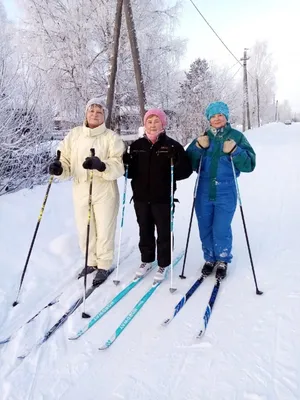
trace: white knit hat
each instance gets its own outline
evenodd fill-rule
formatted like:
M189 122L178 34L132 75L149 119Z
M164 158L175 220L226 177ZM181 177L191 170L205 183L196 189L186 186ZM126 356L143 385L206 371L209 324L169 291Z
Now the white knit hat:
M93 98L89 100L86 106L86 113L88 109L88 108L93 105L97 105L103 108L106 113L107 110L106 105L104 100L102 100L104 99L99 97L97 98Z

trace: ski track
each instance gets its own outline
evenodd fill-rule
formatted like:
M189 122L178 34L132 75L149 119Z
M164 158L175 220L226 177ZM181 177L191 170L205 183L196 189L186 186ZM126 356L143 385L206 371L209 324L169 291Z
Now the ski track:
M259 285L264 294L256 296L239 208L235 215L233 224L234 240L234 261L230 267L227 280L222 283L205 336L201 339L196 339L214 282L211 277L205 281L168 326L160 326L164 319L171 315L174 307L199 275L202 262L196 219L194 219L186 268L187 280L178 280L181 262L174 274L177 290L172 296L169 292L169 281L162 284L109 350L98 350L149 287L153 273L142 282L80 339L71 342L67 338L88 322L81 318L82 307L43 345L22 362L15 359L26 347L38 340L56 321L82 291L82 283L76 282L65 291L59 303L46 310L33 322L20 331L12 342L0 347L0 386L1 400L94 400L100 398L104 400L168 400L300 400L300 318L299 314L300 294L298 287L300 272L297 256L300 220L298 209L300 178L300 161L298 156L300 123L287 127L282 124L271 124L246 134L257 152L257 168L253 174L243 174L239 180L248 233ZM45 294L57 292L53 285L56 280L62 282L74 273L73 260L78 266L83 262L78 249L72 212L69 183L53 186L24 284L21 299L25 311L20 314L25 321L34 314L36 304L44 304ZM38 209L30 206L33 198L38 206L46 188L42 187L0 198L0 217L13 211L12 226L14 232L15 215L22 220L22 237L14 233L19 252L13 252L6 262L11 268L7 279L1 279L3 269L0 270L0 305L1 339L3 323L8 334L17 314L11 306L28 249L34 227ZM120 267L121 284L117 287L113 284L114 273L101 289L97 289L87 301L86 310L93 316L122 288L132 276L139 262L139 254L137 249ZM195 174L192 179L179 183L177 196L181 199L175 211L175 248L180 249L185 245ZM122 253L139 241L133 205L127 205L123 237ZM0 251L13 251L12 245L4 240L0 245ZM20 201L26 205L26 215L19 209L15 211ZM60 189L63 190L66 207L61 209ZM52 228L54 215L61 223ZM282 134L290 135L283 145ZM44 269L38 267L42 260ZM123 179L119 183L122 192Z

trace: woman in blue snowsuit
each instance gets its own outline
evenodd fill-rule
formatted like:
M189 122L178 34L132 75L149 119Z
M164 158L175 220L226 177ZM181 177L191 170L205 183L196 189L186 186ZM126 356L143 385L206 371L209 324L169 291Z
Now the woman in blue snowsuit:
M256 157L254 151L245 137L242 133L232 128L228 122L229 116L228 106L222 102L210 103L206 110L206 115L211 127L202 135L191 143L187 149L187 153L192 162L193 170L197 172L201 161L200 177L195 202L195 206L205 263L202 269L202 273L207 276L211 274L216 266L216 279L225 279L227 271L227 264L231 262L232 236L231 223L236 209L237 195L231 159L238 177L241 172L252 172L255 167Z

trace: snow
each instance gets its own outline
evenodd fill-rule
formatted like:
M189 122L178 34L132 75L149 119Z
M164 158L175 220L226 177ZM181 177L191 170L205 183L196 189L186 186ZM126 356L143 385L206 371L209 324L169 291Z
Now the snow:
M161 326L162 321L171 314L174 306L198 276L203 262L196 221L194 219L186 268L187 280L178 279L181 264L174 275L177 291L171 295L169 291L169 281L162 284L110 349L103 351L98 350L144 293L151 283L151 276L142 282L111 311L81 338L70 342L68 338L87 323L81 317L82 308L76 311L63 326L44 344L23 361L16 359L50 328L82 291L82 281L69 282L84 262L78 247L72 205L71 182L55 183L51 189L23 286L19 305L13 309L11 305L15 299L20 278L45 192L46 185L0 197L0 249L1 257L0 280L0 340L9 335L14 327L18 327L55 296L63 291L59 303L45 310L30 324L23 328L11 342L0 347L0 400L151 400L235 400L299 400L300 396L300 301L299 234L300 220L299 205L300 169L299 145L300 141L300 124L285 125L275 123L246 133L257 154L257 168L252 174L242 174L239 180L243 206L259 287L264 292L263 296L256 296L239 209L235 215L233 224L234 242L234 260L230 267L228 278L222 283L205 336L201 340L194 338L201 327L202 318L214 281L211 277L201 286L167 328ZM126 257L120 268L121 285L117 288L110 279L87 300L86 310L94 316L125 284L132 276L139 263L137 224L128 188L121 258ZM178 185L175 219L175 254L184 248L189 220L195 175ZM120 191L123 191L124 177L119 182Z

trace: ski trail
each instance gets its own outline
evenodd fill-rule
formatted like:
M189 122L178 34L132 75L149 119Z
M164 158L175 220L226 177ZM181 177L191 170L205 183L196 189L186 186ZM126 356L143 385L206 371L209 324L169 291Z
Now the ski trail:
M291 317L286 315L284 309L280 309L278 313L276 333L276 339L273 364L274 386L274 390L277 396L281 396L282 398L297 399L297 394L300 388L299 384L300 380L300 351L298 343L299 341L300 329L298 324L298 327L294 327ZM299 302L289 298L290 308L296 314L299 310ZM294 353L296 355L295 359L289 356Z
M183 400L300 400L300 394L300 336L299 291L300 271L298 258L300 216L299 212L300 160L298 153L300 142L300 123L287 128L282 124L272 124L247 133L257 153L257 168L253 174L243 174L239 180L248 232L260 289L264 291L263 297L255 294L253 280L240 213L236 212L233 223L234 247L234 260L228 271L228 277L221 286L205 337L200 340L195 339L213 283L210 279L196 292L168 327L161 327L162 321L169 316L175 305L200 273L203 261L196 218L193 223L186 267L187 280L179 280L175 273L177 291L172 296L168 290L169 284L162 285L140 314L108 352L101 352L97 349L109 336L113 327L120 322L148 287L149 281L144 281L125 298L92 329L76 342L68 341L67 337L85 323L78 311L41 349L19 365L14 362L24 340L29 343L33 342L61 315L74 293L68 292L60 304L42 314L30 329L22 330L13 342L7 345L1 355L0 386L1 400L94 400L100 397L104 400ZM180 200L175 212L175 230L176 246L184 247L185 242L195 176L179 184L177 193ZM47 254L40 251L37 256L43 260L44 271L35 259L29 274L40 283L37 296L41 296L67 273L67 263L63 262L54 280L53 265L47 263ZM88 313L94 314L122 288L109 283L88 302ZM124 237L125 247L138 242L138 230L132 203L126 211ZM66 229L65 220L69 218L69 201L63 208L61 200L70 189L68 185L60 184L58 190L60 200L46 229L50 229L56 217L62 222L61 231ZM4 267L0 272L0 292L8 293L18 269ZM122 286L136 268L139 261L139 253L137 248L133 257L121 266ZM41 248L47 248L49 239L58 234L54 226L51 234L42 234ZM9 266L17 266L14 253L4 261ZM11 245L0 228L3 239L0 251ZM16 231L20 225L10 216L12 231ZM22 198L13 205L30 206ZM31 216L23 214L24 227ZM46 271L50 283L41 281ZM15 216L7 204L6 213ZM16 239L14 246L22 245L22 240ZM34 293L23 293L30 298ZM58 242L57 253L62 250ZM28 312L33 303L28 302ZM28 190L32 203L34 198ZM8 373L3 379L3 371Z
M50 295L45 296L42 300L35 304L35 308L32 310L32 314L28 316L28 312L25 307L20 304L16 307L18 308L13 309L12 313L15 314L11 319L11 321L9 317L7 320L11 324L1 331L1 339L4 339L20 329L20 327L26 324L26 323L30 318L35 316L44 307L56 298L59 299L63 293L66 288L73 283L76 283L77 275L79 273L79 269L74 275L69 277L61 284L57 290ZM28 322L29 325L31 322Z
M27 387L30 383L30 389L28 389L28 398L36 396L36 385L40 378L40 373L43 378L42 370L49 367L49 362L54 364L59 361L62 353L68 353L68 333L67 331L72 323L68 320L64 326L55 333L56 339L48 342L40 346L31 353L26 360L18 360L17 356L24 352L24 336L19 333L17 338L7 345L7 354L11 354L12 347L14 347L14 353L15 357L6 364L6 368L0 372L4 379L14 381L14 376L21 376L21 380L26 379ZM32 345L36 343L53 324L78 297L82 295L82 288L78 289L83 283L76 281L78 288L74 293L74 288L69 288L68 292L64 293L61 300L67 298L67 305L62 301L53 306L40 316L41 317L33 322L32 331L36 325L38 330L35 330L35 338L31 337L30 343L27 343L27 348L31 348ZM135 245L131 246L127 242L126 249L121 257L121 264L128 262L130 264ZM6 384L7 400L10 400L10 394L13 389L13 384ZM115 286L112 279L113 273L105 284L108 290ZM69 378L60 380L64 391L69 387ZM93 294L103 295L103 288L99 287ZM22 372L25 368L30 370L30 377ZM92 282L93 276L88 275L88 287ZM75 311L75 314L81 314L81 309L79 308L80 312ZM91 358L94 353L90 352L89 357ZM43 356L50 353L52 357ZM28 326L21 331L26 329L31 330ZM68 298L68 293L73 294ZM81 324L85 321L86 320L81 320ZM124 275L124 270L120 276ZM56 378L59 379L59 373Z

